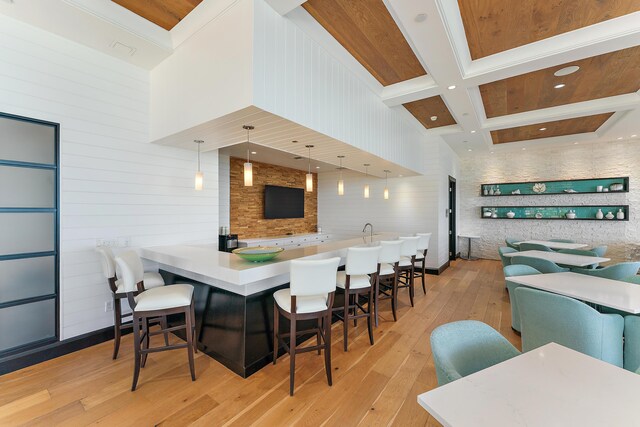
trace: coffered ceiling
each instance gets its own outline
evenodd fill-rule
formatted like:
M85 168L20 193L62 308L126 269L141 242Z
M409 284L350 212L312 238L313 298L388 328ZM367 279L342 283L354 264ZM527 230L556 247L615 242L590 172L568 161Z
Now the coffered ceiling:
M446 106L441 96L436 96L428 98L422 99L403 104L403 105L425 128L429 129L456 124L455 120Z
M197 6L203 1L201 0L111 0L140 16L167 30L171 30L176 25Z

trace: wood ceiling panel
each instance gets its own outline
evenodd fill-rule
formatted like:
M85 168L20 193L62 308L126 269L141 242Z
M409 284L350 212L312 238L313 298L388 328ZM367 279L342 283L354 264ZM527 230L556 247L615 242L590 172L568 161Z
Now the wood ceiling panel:
M601 22L635 12L640 10L640 0L521 0L517 1L509 0L458 0L459 7L472 59L477 59Z
M202 0L112 0L112 1L163 28L167 30L171 30L176 25L197 6L200 4Z
M613 113L602 114L582 117L518 127L493 131L491 131L492 140L494 144L498 144L544 138L584 133L594 132L611 117ZM547 128L543 131L539 129Z
M489 118L596 99L636 92L640 87L640 46L626 49L532 72L479 86L486 114ZM559 77L554 76L554 72L569 65L579 65L580 70L570 75ZM556 90L554 86L561 83L566 86Z
M423 99L403 104L403 105L412 115L418 119L425 128L433 128L455 124L457 123L440 96L436 96L429 98ZM438 116L435 121L431 120L431 116Z
M427 74L390 14L382 0L309 0L302 5L330 34L384 86L415 78Z

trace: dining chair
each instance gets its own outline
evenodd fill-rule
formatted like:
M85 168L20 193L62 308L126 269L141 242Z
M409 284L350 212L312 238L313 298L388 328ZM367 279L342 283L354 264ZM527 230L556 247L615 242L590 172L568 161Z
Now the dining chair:
M401 257L398 266L399 272L398 285L398 289L404 288L408 288L409 291L410 303L413 308L414 304L414 285L415 259L417 251L418 242L420 238L419 236L402 236L398 239L402 241L401 250Z
M573 240L565 239L550 239L548 240L552 242L565 243L577 243Z
M193 290L193 286L186 284L175 284L162 286L150 289L145 289L143 265L136 252L130 250L119 254L115 259L122 275L122 286L132 310L134 343L134 373L131 391L136 390L140 369L145 367L148 354L162 351L186 348L192 381L195 381L194 352L197 351L195 341L195 320ZM157 347L150 347L150 336L185 329L186 343L161 346ZM165 318L170 315L183 315L185 320L184 324L167 328L164 324L160 332L153 332L149 330L150 320L157 317Z
M514 282L509 280L510 277L529 275L542 274L542 273L534 268L527 265L519 264L521 265L510 265L503 268L506 281L506 286L508 290L511 310L511 328L519 333L521 332L520 324L520 318L517 301L515 297L515 289L523 285Z
M544 274L549 273L566 272L571 271L567 268L563 268L559 266L555 263L551 261L544 259L525 256L517 255L512 257L511 258L511 265L519 265L517 264L527 265L534 268L540 272Z
M550 252L554 252L552 249L545 245L532 243L521 243L519 247L519 250L523 252L524 251L530 251L534 250L541 251Z
M505 240L506 246L516 250L519 250L519 246L518 242L521 242L525 239L515 238L506 238Z
M636 275L640 267L640 262L623 262L617 264L598 269L583 269L579 268L573 269L574 272L615 280L621 280Z
M535 349L551 342L556 343L620 367L623 367L623 339L624 319L618 314L602 314L584 303L575 299L539 290L520 286L514 290L520 313L522 345L523 353Z
M595 252L591 250L573 249L562 249L557 251L559 253L570 254L584 256L596 257L598 256ZM599 263L594 263L582 268L590 269L594 269L598 267ZM567 268L575 268L574 266L566 265L562 264L558 264L559 266Z
M498 249L499 255L500 257L502 262L503 268L509 265L511 265L511 258L509 257L504 256L504 254L509 253L518 252L517 250L510 247L501 247Z
M118 355L121 339L122 331L133 327L132 323L122 321L132 315L130 314L122 314L122 300L127 298L122 281L117 278L115 257L110 247L104 246L97 246L96 251L100 256L101 265L103 274L107 281L112 296L114 317L114 349L112 359L115 360ZM164 280L160 274L156 272L144 272L143 278L145 285L145 289L149 289L165 285ZM160 323L162 328L166 328L166 318L160 318L151 323ZM168 334L165 334L165 340L168 346Z
M598 246L591 249L590 250L597 254L595 255L599 257L604 257L607 251L608 247L605 245L600 245L602 246Z
M290 396L294 395L295 362L296 354L306 352L324 350L325 368L329 386L332 386L331 365L331 317L336 287L336 276L341 257L319 260L290 260L290 288L278 290L273 294L274 302L273 364L276 364L280 343L290 356ZM298 335L316 333L317 342L315 346L307 346L303 348L298 348L296 343ZM297 330L297 322L304 320L317 320L317 327L305 330ZM279 332L279 322L281 315L290 321L290 333ZM284 341L284 337L289 337L289 344Z
M348 345L348 329L349 319L355 322L360 318L366 318L370 343L374 344L372 325L374 306L374 286L378 272L378 259L381 248L379 245L372 247L353 247L347 249L345 271L338 271L336 277L337 287L343 291L344 297L344 307L333 307L334 315L343 322L343 344L346 353ZM367 309L362 305L361 296L367 298ZM359 309L362 314L357 314Z
M609 314L618 314L624 317L629 316L637 316L639 315L634 315L627 312L608 307L604 306L598 306L597 310L602 313ZM635 275L621 279L621 281L640 285L640 275Z
M378 261L379 265L376 283L376 291L374 313L374 323L378 327L378 312L379 302L384 299L391 299L392 313L395 322L397 319L397 294L399 277L399 270L398 266L401 256L401 247L403 243L401 240L394 240L390 241L380 241L380 245L381 249Z
M415 258L416 261L414 267L414 278L416 279L420 277L424 294L426 294L426 257L428 252L430 240L432 233L417 233L415 234L421 238L418 241L416 257Z
M474 320L463 320L445 324L435 328L430 337L431 349L436 370L438 385L442 386L456 380L512 358L521 354L510 342L494 329L485 323Z

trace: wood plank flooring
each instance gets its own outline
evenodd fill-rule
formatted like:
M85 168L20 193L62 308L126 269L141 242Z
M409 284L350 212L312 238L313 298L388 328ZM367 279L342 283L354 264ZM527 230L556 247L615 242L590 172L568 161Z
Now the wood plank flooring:
M281 357L276 366L270 365L244 380L201 352L196 357L197 382L190 382L186 352L181 350L150 355L146 367L142 370L137 392L130 392L133 367L131 335L124 337L118 360L111 361L112 341L0 377L0 425L63 426L101 425L108 426L179 426L184 425L207 426L387 426L429 426L438 424L416 401L417 395L437 386L429 342L430 332L440 324L463 319L476 319L489 323L520 349L520 338L510 329L510 308L500 262L488 260L466 261L455 261L441 276L427 276L428 292L425 296L417 280L415 307L410 308L407 290L400 292L399 319L393 323L388 300L381 303L381 324L375 331L375 346L369 346L366 322L359 322L358 327L350 327L349 352L343 352L341 324L334 324L332 349L333 387L327 386L322 357L313 352L299 355L297 361L295 397L288 397L288 356Z

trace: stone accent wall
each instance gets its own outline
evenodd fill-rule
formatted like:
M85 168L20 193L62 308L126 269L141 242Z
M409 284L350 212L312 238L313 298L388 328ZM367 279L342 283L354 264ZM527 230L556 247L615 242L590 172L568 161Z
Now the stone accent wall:
M472 242L472 255L484 258L498 259L498 247L503 246L505 237L542 240L552 238L570 239L593 246L609 245L607 256L612 259L611 263L631 260L640 261L640 224L638 220L640 205L640 140L588 143L554 148L549 145L538 148L529 148L525 151L496 152L461 158L462 179L457 183L460 194L459 232L481 235L481 239ZM630 176L630 193L622 193L497 197L480 197L480 185L484 183L614 177ZM629 222L586 221L528 220L484 220L480 218L480 206L595 205L629 204ZM460 251L465 253L467 246L466 239L460 239Z
M244 187L243 167L245 160L231 157L230 162L230 232L238 234L240 239L254 238L284 235L288 233L311 233L316 232L318 204L318 187L317 174L314 174L314 191L310 193L305 192L304 218L278 219L264 219L264 185L273 185L296 188L305 188L306 172L304 171L263 163L253 162L253 187Z

